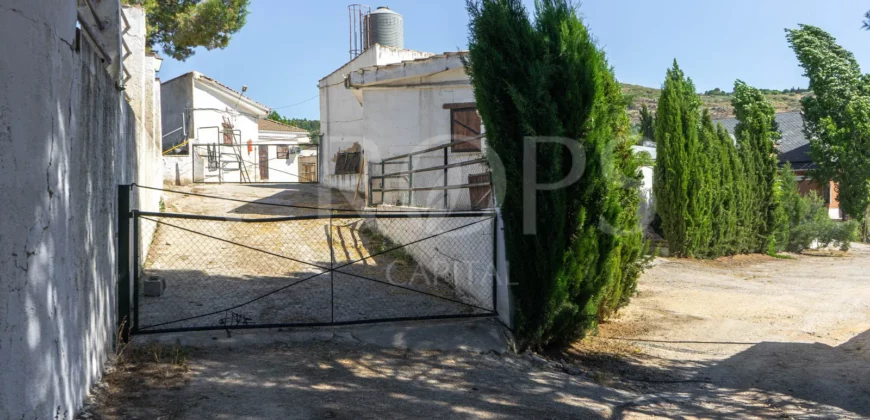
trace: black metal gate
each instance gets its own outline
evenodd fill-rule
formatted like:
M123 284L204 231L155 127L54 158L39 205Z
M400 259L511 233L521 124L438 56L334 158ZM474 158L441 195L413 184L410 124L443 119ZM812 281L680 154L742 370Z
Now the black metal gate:
M133 230L129 312L124 314L124 290L120 292L121 318L128 317L132 333L149 333L194 330L334 325L390 321L491 316L496 314L495 214L491 212L435 213L369 213L329 214L251 219L179 214L139 212L128 212Z

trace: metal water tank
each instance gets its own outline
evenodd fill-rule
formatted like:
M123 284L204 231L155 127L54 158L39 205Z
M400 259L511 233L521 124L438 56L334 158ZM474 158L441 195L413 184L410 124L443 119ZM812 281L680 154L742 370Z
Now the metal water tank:
M377 43L386 46L400 48L404 48L403 16L391 10L387 7L381 6L366 16L365 23L367 27L367 41L366 49Z

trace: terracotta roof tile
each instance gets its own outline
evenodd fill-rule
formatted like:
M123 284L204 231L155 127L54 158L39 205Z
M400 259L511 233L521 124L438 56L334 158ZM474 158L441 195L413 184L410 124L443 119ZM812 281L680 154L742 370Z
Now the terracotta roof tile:
M301 128L271 120L267 119L259 119L258 124L259 130L268 131L284 132L303 133L308 133L307 131Z

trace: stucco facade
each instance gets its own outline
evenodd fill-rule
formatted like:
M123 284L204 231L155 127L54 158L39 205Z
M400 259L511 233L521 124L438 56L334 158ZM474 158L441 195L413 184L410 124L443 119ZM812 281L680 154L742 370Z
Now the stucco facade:
M335 161L337 153L341 150L346 150L357 144L361 146L364 140L363 107L358 98L345 85L345 79L356 70L367 67L390 64L432 56L432 53L383 46L376 44L352 60L319 81L320 97L320 116L322 133L320 163L320 182L326 186L352 191L358 186L358 175L335 175Z
M161 111L163 131L168 133L161 146L167 151L188 140L188 145L168 152L162 166L165 181L175 183L177 173L181 176L180 183L185 184L193 181L202 182L241 182L249 176L253 178L257 172L256 165L243 159L241 164L225 165L220 170L203 163L205 149L196 145L225 144L224 132L230 129L233 133L231 142L244 145L259 140L258 121L268 115L268 108L198 72L190 72L165 82L161 85L162 101ZM238 154L242 149L222 148L228 160L230 153ZM190 159L190 167L184 160Z
M72 419L112 353L116 327L117 248L117 185L135 182L145 185L161 184L152 169L160 164L149 161L153 147L144 140L155 138L154 127L149 123L148 110L154 107L153 73L146 70L148 58L131 44L128 59L136 55L142 65L128 68L130 86L141 86L139 102L119 89L120 10L118 2L101 1L96 8L107 24L101 32L91 21L82 22L82 30L77 30L77 2L70 0L14 0L0 4L0 48L5 54L0 63L0 170L10 176L0 177L0 196L5 197L4 221L0 226L0 397L0 419ZM142 207L157 205L144 196L138 198ZM87 26L101 46L83 32Z

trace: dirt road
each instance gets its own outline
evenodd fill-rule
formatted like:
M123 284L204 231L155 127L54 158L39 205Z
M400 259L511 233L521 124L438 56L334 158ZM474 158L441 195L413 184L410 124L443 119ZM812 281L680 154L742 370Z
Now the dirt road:
M715 261L658 259L654 268L646 272L639 283L639 293L617 319L601 326L599 335L583 341L573 349L579 360L600 369L615 380L623 380L650 396L646 406L633 407L634 412L660 414L674 410L704 417L725 414L737 416L760 415L763 408L774 408L785 416L870 417L870 246L857 245L847 255L836 253L797 256L793 259L776 259L765 256L743 256Z
M310 340L281 342L280 336L270 343L226 348L206 345L194 348L154 347L141 343L103 381L82 418L160 418L171 419L226 418L626 418L869 418L870 410L870 246L856 245L848 255L796 256L791 260L752 255L714 261L660 259L640 278L639 293L617 318L601 326L599 334L581 341L568 351L543 358L511 354L392 349L392 345L405 342L405 335L397 334L383 346L373 346L349 334L314 334ZM235 206L223 210L243 214L253 208ZM282 208L267 210L254 207L252 212L288 210ZM215 332L215 343L223 339L224 332ZM183 211L195 212L193 200ZM266 191L262 199L282 192Z

